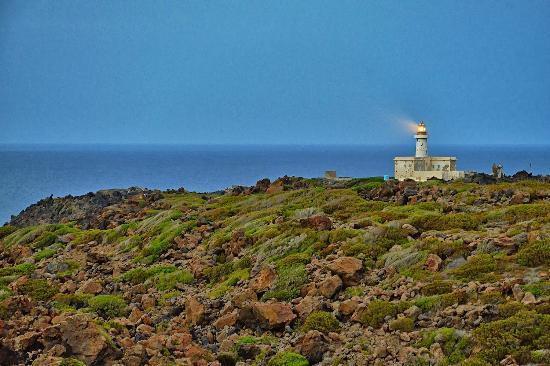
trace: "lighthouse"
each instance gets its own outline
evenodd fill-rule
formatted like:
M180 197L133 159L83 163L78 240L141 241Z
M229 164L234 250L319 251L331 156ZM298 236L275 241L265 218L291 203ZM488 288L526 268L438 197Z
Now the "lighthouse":
M394 157L394 177L400 181L410 179L417 181L425 181L433 178L447 181L450 180L464 178L464 171L458 171L456 168L456 157L449 156L443 157L429 156L427 143L428 135L425 123L422 121L417 124L416 134L414 136L416 143L416 149L415 156L405 157Z
M428 151L427 142L428 136L427 132L426 127L423 121L420 121L420 122L417 127L417 131L415 136L416 142L416 152L415 156L418 158L423 158L428 156Z

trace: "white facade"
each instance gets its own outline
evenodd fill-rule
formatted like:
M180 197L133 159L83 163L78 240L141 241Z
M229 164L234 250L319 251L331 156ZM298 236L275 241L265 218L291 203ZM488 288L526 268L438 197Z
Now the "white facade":
M464 171L456 171L456 157L430 157L428 154L428 148L427 143L428 135L424 123L420 122L417 128L417 134L414 136L416 140L416 153L414 157L394 157L394 177L400 181L410 179L417 181L425 181L431 178L435 178L445 180L450 180L464 177Z

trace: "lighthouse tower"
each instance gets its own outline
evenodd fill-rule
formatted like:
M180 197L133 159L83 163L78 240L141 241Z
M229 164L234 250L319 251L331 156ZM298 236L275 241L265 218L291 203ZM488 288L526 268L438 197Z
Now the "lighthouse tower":
M428 155L428 151L427 142L428 136L425 124L421 121L418 125L417 128L417 132L415 136L416 142L416 152L415 157L420 158L427 157Z

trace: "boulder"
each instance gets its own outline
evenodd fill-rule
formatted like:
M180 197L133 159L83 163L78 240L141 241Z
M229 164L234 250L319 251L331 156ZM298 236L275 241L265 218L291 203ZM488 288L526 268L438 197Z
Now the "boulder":
M348 316L354 313L359 305L359 301L354 299L350 299L346 300L341 303L340 304L338 309L341 314L344 315Z
M526 305L535 304L537 301L534 295L530 292L526 292L521 301L522 303Z
M200 323L204 318L205 308L203 304L198 301L195 297L189 296L185 304L185 308L186 322L191 325L196 325Z
M279 328L292 322L297 316L294 314L290 305L285 303L279 302L265 303L257 302L253 304L253 311L257 319L262 326L269 329Z
M355 285L359 282L360 276L363 270L363 265L362 261L356 258L352 257L340 257L333 261L328 264L328 268L334 273L340 276L346 286L350 286Z
M315 364L323 360L323 355L329 348L330 339L322 333L316 330L311 330L306 333L298 342L296 346L296 350L302 355L306 357L310 362L310 363Z
M101 293L103 289L103 287L99 281L91 279L89 279L82 284L78 290L78 292L86 294L93 294L95 295Z
M320 310L322 303L319 301L320 297L306 296L296 305L296 310L301 318L305 318L306 317L312 312L318 310Z
M335 275L334 275L327 278L319 283L318 290L319 294L327 298L330 298L341 289L343 283L339 276Z
M442 261L442 260L438 255L434 254L429 254L424 265L426 269L432 272L436 272L440 269Z
M69 346L72 354L89 365L95 363L100 364L98 357L102 351L108 347L105 337L99 327L94 321L90 315L84 314L75 314L59 320L59 328L63 342Z
M235 324L239 318L239 314L237 310L235 310L218 318L213 324L217 329L222 329L226 326L231 326L235 325Z
M249 287L255 291L258 292L264 291L270 288L275 280L277 275L274 269L270 267L263 267L260 271L250 282Z

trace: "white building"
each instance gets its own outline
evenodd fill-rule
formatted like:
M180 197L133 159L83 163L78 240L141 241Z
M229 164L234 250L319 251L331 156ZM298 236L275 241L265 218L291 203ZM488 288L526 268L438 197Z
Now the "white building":
M417 132L415 136L416 142L416 153L414 157L394 157L394 177L400 181L410 179L417 181L425 181L431 178L435 178L445 180L450 180L464 177L464 171L456 171L456 157L432 157L428 155L428 145L427 147L428 134L424 123L420 122L417 127Z

